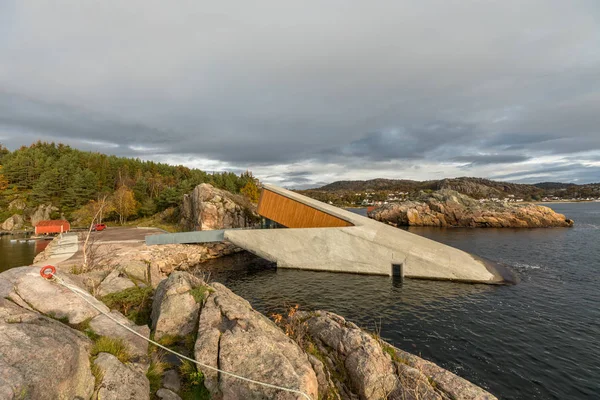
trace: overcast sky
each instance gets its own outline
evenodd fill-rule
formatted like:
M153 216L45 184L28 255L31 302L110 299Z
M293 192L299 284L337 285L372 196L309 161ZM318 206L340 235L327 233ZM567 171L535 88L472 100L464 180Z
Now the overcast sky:
M461 176L475 176L520 182L553 181L600 182L600 0L406 1L148 1L0 0L0 142L12 149L39 139L66 143L78 148L215 170L251 170L264 181L291 187L307 187L342 179L400 178L421 180Z

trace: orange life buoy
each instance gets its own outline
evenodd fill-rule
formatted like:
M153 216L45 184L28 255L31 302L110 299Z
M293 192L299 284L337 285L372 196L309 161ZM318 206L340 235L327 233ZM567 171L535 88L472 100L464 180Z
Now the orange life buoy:
M48 265L41 268L40 273L41 276L46 279L51 279L55 273L56 272L56 268L54 266Z

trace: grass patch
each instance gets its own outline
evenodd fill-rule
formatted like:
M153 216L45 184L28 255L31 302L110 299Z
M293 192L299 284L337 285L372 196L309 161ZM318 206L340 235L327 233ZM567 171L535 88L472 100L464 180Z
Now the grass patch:
M57 317L55 313L53 312L51 312L47 314L48 317L58 321L64 324L69 325L69 321L68 317L65 316L61 317Z
M317 347L311 339L308 339L305 346L305 350L308 354L312 355L318 359L322 363L324 367L329 373L333 381L339 381L339 379L343 379L343 374L339 372L335 371L331 371L326 360L324 355L319 351ZM335 384L328 387L327 392L319 395L319 400L335 400L340 398L339 392ZM339 365L335 369L344 367Z
M114 355L116 357L123 363L130 362L131 356L126 345L122 339L116 338L110 338L105 336L101 336L95 343L91 351L91 356L97 356L99 353L104 352Z
M197 370L196 365L188 360L182 360L182 364L180 365L179 370L182 380L182 387L181 396L182 400L206 400L210 399L210 393L204 384L204 376L202 372Z
M101 336L97 334L91 329L90 324L92 318L87 318L87 319L78 324L69 324L72 328L77 330L83 333L94 342L97 341L100 337Z
M159 343L164 346L169 347L185 342L185 338L181 336L177 335L167 335L169 334L162 336L160 339L156 340Z
M205 301L209 294L213 292L214 290L209 287L202 285L197 287L190 290L189 292L194 298L197 304L198 303L202 303Z
M393 361L404 364L409 365L408 360L407 360L400 356L396 350L391 346L385 342L381 341L380 344L383 351L385 353L389 355Z
M100 299L110 308L118 310L138 325L148 325L150 321L150 316L152 308L152 300L153 290L151 286L141 287L136 286L124 290L120 292L108 294Z
M75 265L71 267L70 273L74 275L79 275L84 273L85 272L86 272L85 268L83 266Z
M150 364L145 376L148 378L150 385L150 393L153 394L161 388L162 381L162 377L166 368L168 367L168 364L163 361L163 353L157 351L151 353L150 360Z
M98 390L101 384L104 377L104 374L101 369L98 365L94 363L94 359L90 359L90 366L91 372L94 377L95 381L94 387L94 391Z

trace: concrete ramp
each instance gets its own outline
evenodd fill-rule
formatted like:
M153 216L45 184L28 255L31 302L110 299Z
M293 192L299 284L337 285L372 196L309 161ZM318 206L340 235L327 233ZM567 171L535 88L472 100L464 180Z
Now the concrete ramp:
M203 243L216 242L220 242L224 240L224 234L225 230L208 230L204 231L199 231L164 234L150 235L145 237L145 241L146 245L184 244Z
M254 254L277 264L278 268L287 268L393 276L400 270L404 277L495 284L513 282L513 275L503 268L484 261L463 251L324 203L275 186L264 185L261 199L268 198L270 203L268 208L262 207L271 219L281 225L288 223L297 225L305 223L317 226L333 222L335 227L306 227L271 229L232 229L146 236L146 244L203 243L227 240ZM265 192L271 193L266 197Z
M271 185L264 185L263 190L271 191L285 197L349 222L353 226L345 227L253 230L227 230L224 234L225 239L263 258L276 263L278 267L324 271L387 275L393 275L393 265L402 264L404 277L415 278L488 283L506 283L505 278L495 266L460 250L359 215Z

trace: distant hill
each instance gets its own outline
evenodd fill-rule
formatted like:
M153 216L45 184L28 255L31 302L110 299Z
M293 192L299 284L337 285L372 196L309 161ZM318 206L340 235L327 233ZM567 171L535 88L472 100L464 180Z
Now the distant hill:
M566 189L571 187L578 186L578 185L572 183L550 182L540 182L542 183L537 183L533 185L537 187L546 190L555 190Z
M467 177L461 177L437 180L420 181L397 179L384 179L337 181L319 188L298 191L318 200L347 205L354 204L365 197L365 193L374 193L374 199L386 199L388 193L396 193L400 192L407 193L409 198L415 196L421 191L432 191L444 189L450 189L477 199L486 198L503 198L510 197L519 198L529 201L538 201L545 197L551 197L558 196L565 199L575 198L600 197L600 184L591 184L579 185L571 183L544 182L536 184L521 184L495 181L483 178Z
M351 191L372 191L385 190L406 191L410 191L418 189L424 189L436 184L434 183L438 181L421 182L412 180L405 180L383 179L376 179L361 181L362 180L342 181L337 181L314 190L327 191L331 192L348 190Z

